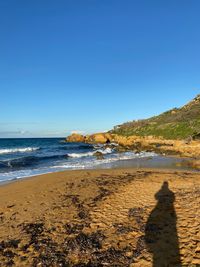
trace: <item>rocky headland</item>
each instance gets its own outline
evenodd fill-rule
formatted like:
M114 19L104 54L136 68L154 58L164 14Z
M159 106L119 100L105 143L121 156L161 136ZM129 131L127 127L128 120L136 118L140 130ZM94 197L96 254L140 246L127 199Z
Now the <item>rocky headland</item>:
M125 123L114 127L111 131L104 133L97 133L89 135L72 134L66 138L66 142L80 142L92 144L103 144L112 145L112 143L118 144L117 148L119 152L129 151L140 152L142 151L153 152L164 155L174 155L182 157L188 157L192 159L190 164L196 168L200 168L200 94L191 101L182 107L180 108L175 108L159 115L145 120L134 121Z
M92 144L103 144L112 145L113 142L119 145L118 148L119 151L129 151L129 150L137 152L144 151L153 151L160 154L171 155L178 155L184 157L192 157L196 158L200 157L200 141L196 141L176 140L168 140L161 138L150 136L141 137L139 136L121 136L116 134L104 133L96 133L98 134L87 135L85 136L77 134L73 134L67 137L66 140L68 142L80 142Z

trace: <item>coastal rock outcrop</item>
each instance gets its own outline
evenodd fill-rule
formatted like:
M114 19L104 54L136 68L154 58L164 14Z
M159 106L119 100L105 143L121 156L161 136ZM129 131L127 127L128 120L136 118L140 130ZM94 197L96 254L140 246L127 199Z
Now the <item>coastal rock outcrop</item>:
M72 134L66 138L66 142L79 142L77 143L81 142L85 142L85 136L84 136L80 134L72 133L74 134Z
M112 143L118 144L117 151L125 151L130 150L135 152L146 151L152 151L160 154L169 155L179 155L185 157L191 157L200 158L200 125L199 121L200 111L200 94L191 101L182 107L173 109L165 112L157 116L152 117L148 119L129 122L114 127L114 129L106 133L97 133L85 136L78 134L73 134L66 139L67 142L82 142L92 144L106 144L110 145Z
M111 139L109 134L105 133L95 133L97 134L87 135L85 138L85 142L88 143L98 144L97 143L103 144L110 143L110 139Z
M171 140L165 139L161 137L147 136L124 136L115 134L107 133L99 133L95 134L85 136L74 134L66 138L66 142L82 142L92 144L107 144L114 143L118 144L118 149L116 148L119 152L128 151L140 152L141 151L155 152L159 154L170 155L178 155L184 157L191 157L200 158L200 141L189 140L191 142L186 142L183 140Z

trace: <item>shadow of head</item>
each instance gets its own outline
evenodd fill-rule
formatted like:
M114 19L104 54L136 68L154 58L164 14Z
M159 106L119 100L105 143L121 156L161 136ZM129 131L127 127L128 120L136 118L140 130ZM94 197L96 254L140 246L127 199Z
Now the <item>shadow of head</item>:
M169 185L167 181L164 181L161 188L155 195L155 199L158 200L158 204L162 205L162 208L164 208L170 205L173 205L173 203L175 200L175 194L169 189Z

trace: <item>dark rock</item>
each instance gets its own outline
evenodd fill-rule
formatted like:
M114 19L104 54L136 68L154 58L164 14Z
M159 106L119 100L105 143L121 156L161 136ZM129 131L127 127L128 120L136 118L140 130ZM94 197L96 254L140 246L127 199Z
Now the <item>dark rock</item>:
M81 219L85 219L89 216L89 212L85 209L83 209L79 211L78 214L79 218Z
M99 160L105 159L104 158L103 153L99 151L97 151L92 155L94 156Z
M100 231L97 231L97 232L90 234L81 233L76 236L75 238L66 240L65 245L68 249L74 251L72 250L78 249L81 251L85 251L90 250L95 251L93 250L101 249L101 243L104 237Z
M84 228L84 224L67 224L65 225L66 233L70 235L72 234L76 234L80 233L83 229Z

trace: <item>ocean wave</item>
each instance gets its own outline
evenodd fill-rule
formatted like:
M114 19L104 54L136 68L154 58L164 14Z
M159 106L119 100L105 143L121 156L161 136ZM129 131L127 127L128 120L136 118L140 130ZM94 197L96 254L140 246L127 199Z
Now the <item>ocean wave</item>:
M20 152L18 153L29 152L35 151L40 149L40 147L27 147L25 148L16 148L4 149L0 149L0 154L5 154L16 153Z
M114 151L110 148L105 148L107 149L99 149L91 152L83 153L69 153L68 156L74 158L78 158L85 157L94 156L96 152L99 152L103 154L109 154L113 152Z
M135 159L145 158L149 158L157 156L157 154L153 152L142 152L138 153L132 152L126 152L122 153L117 153L109 155L108 157L104 159L99 161L98 159L95 163L96 164L104 164L113 162L118 161L128 160Z
M68 156L74 158L78 158L90 156L93 156L94 152L90 152L86 153L69 153Z
M113 153L105 155L105 158L101 160L98 160L94 157L89 157L80 160L71 158L73 159L68 158L69 154L63 155L41 156L30 156L18 158L11 160L4 161L0 161L0 177L0 182L6 180L18 179L24 177L28 177L41 174L67 170L80 169L106 168L112 167L115 162L126 160L144 158L152 157L157 156L157 154L149 152L133 153L135 152L126 152L122 153ZM42 160L45 164L41 165L37 163L42 162ZM50 160L50 164L46 164L46 161ZM68 160L64 160L59 161L59 160L64 158ZM94 151L90 153L94 154Z
M99 152L103 154L109 154L113 152L113 149L112 149L108 147L105 149L99 149L94 152Z
M87 144L83 145L85 144L79 145L80 144L68 145L69 144L62 146L58 147L63 150L70 150L68 149L77 150L84 150L93 149L94 147L93 145Z
M61 163L63 164L51 166L52 169L63 169L61 170L68 169L85 169L90 168L88 169L94 168L101 165L106 167L113 163L115 162L127 160L145 158L149 158L157 156L157 154L153 152L142 152L138 153L130 152L126 152L122 153L115 153L107 155L107 157L101 160L99 160L93 157L94 158L89 158L84 160L73 162L68 161L67 163Z
M51 170L49 169L28 169L24 170L16 170L8 172L0 173L0 183L6 181L10 181L19 179L24 178L31 177L37 175L45 174L47 173L51 173Z
M66 155L62 155L44 156L29 156L17 158L9 160L0 161L0 169L9 169L26 167L30 166L35 165L42 162L52 160L66 159L68 158L68 154L64 154Z

